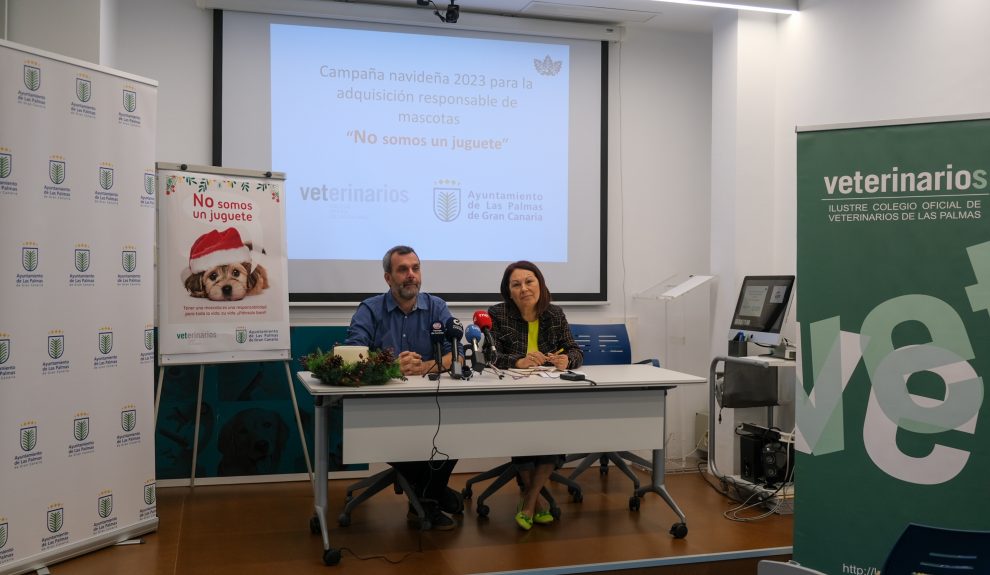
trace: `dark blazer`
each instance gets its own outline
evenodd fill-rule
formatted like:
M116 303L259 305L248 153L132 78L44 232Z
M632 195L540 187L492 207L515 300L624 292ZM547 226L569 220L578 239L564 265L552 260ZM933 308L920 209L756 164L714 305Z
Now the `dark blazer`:
M492 320L492 329L496 342L497 355L495 363L496 367L503 369L515 367L516 362L527 354L528 334L528 323L522 317L515 304L502 302L489 308L489 314ZM539 329L537 339L537 348L544 354L554 353L561 348L569 356L568 368L573 369L581 366L583 362L583 354L574 339L563 310L558 306L551 304L539 318Z

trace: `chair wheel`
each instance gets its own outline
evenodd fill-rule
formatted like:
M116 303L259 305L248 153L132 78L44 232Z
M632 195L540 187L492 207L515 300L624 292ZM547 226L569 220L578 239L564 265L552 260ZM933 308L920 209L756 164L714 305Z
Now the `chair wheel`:
M680 539L685 537L688 533L688 529L685 523L676 523L671 526L670 533L674 538Z
M339 564L341 557L341 553L339 549L334 549L330 548L332 549L325 550L323 556L323 560L326 565L330 566Z
M342 527L346 527L350 525L351 521L350 515L346 513L341 513L338 518L338 524Z
M551 515L553 516L555 520L560 520L561 514L561 509L558 507L552 507L550 510Z
M473 495L473 490L469 487L465 487L461 492L463 499L467 500L471 499Z
M309 522L309 527L312 534L317 535L321 533L320 523L318 517L312 516Z
M631 496L628 503L630 511L639 511L640 507L640 498L636 496Z
M568 486L567 489L569 495L574 496L579 490L571 486Z
M579 490L576 490L576 492L572 494L572 501L576 503L581 503L583 500L583 492Z
M479 504L476 508L477 514L482 517L488 517L490 510L489 506L483 504Z
M609 471L609 468L606 466L601 466L599 469L600 475L607 475Z

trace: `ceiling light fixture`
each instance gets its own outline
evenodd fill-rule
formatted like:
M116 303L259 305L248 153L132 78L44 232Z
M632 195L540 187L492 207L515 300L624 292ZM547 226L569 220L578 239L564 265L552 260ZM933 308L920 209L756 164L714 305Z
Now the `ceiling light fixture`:
M792 1L777 2L777 4L792 7L773 7L727 2L718 2L702 0L655 0L653 1L681 4L720 8L729 8L739 10L755 11L782 14L796 14L798 13L796 0Z

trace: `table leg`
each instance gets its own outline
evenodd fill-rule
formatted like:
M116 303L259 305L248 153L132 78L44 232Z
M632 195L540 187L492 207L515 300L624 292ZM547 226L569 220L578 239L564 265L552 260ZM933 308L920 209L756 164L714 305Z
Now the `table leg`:
M327 398L315 396L314 448L316 461L313 479L315 522L311 520L311 531L318 529L322 537L324 552L323 559L325 564L334 565L340 562L340 550L331 548L330 544L326 511L328 504L328 474L329 460L328 437L330 402Z
M662 497L679 518L679 522L672 525L670 532L675 538L684 538L687 533L686 517L669 493L665 485L665 461L666 427L666 390L663 390L664 397L662 433L664 448L652 450L651 484L636 490L630 501L631 510L637 510L639 506L639 498L649 492L655 493Z

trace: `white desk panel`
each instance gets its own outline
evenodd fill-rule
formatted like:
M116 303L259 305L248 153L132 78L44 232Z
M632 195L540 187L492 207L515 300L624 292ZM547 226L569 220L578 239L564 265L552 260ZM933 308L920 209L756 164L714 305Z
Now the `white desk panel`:
M401 397L351 398L347 400L343 420L343 463L362 463L392 461L413 461L429 459L439 424L439 433L435 440L437 449L455 459L508 456L663 449L664 394L656 390L604 390L516 394L420 395Z

